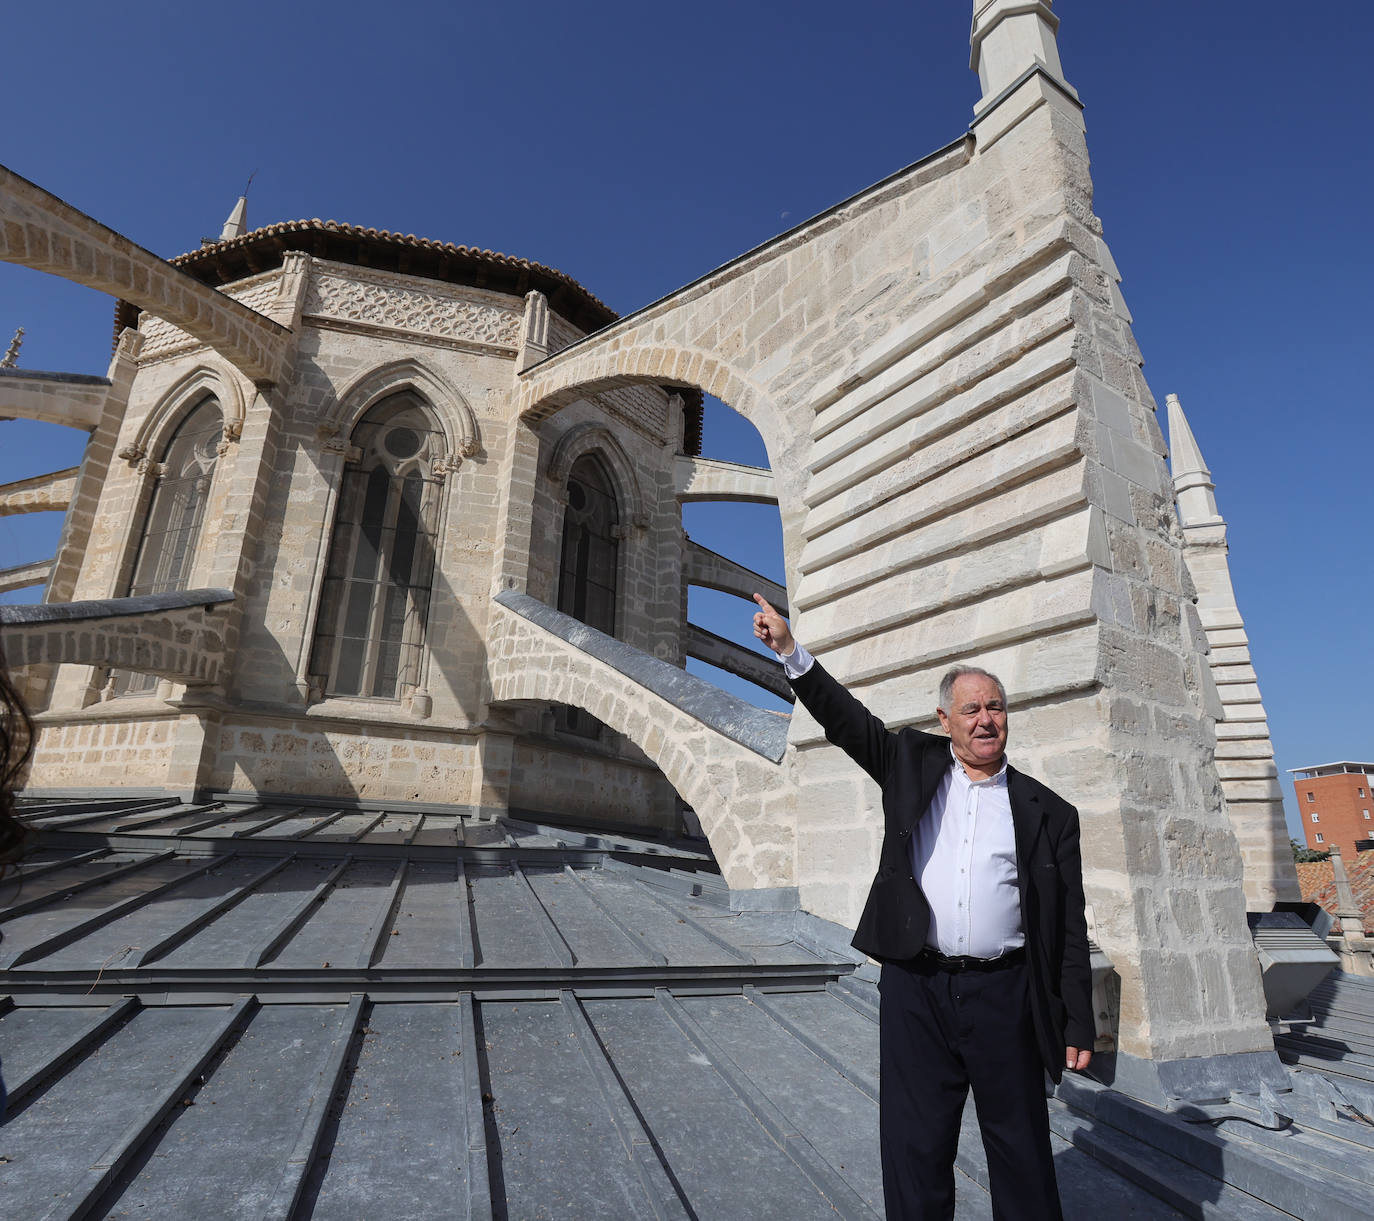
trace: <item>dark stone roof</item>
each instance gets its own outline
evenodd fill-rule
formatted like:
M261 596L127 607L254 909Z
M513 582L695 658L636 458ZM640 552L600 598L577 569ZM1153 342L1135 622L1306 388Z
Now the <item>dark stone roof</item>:
M232 590L220 588L205 588L143 595L133 597L90 600L59 603L8 605L0 606L0 625L28 625L57 622L75 622L156 613L198 606L210 606L234 601Z

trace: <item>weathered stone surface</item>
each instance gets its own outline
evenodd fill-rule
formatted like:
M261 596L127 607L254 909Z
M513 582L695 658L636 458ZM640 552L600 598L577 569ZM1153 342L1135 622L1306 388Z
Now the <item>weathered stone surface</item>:
M562 800L580 814L604 798L643 824L674 825L665 779L698 814L726 877L735 888L793 888L815 915L852 925L870 881L882 820L875 787L826 744L813 720L726 708L683 674L685 590L694 565L682 534L681 501L719 496L777 502L797 631L887 724L931 726L940 673L970 659L1002 674L1014 706L1012 758L1080 807L1087 892L1098 938L1122 977L1120 1048L1129 1055L1178 1059L1271 1047L1240 879L1278 876L1255 849L1274 840L1272 759L1239 611L1209 592L1225 542L1218 520L1179 530L1155 410L1092 197L1081 114L1058 60L1048 3L995 0L978 8L973 47L985 88L971 132L918 164L590 336L543 300L288 254L280 266L214 293L8 177L0 208L33 221L7 230L3 257L59 271L144 305L143 344L111 379L52 580L61 597L115 597L126 589L162 453L178 422L205 393L220 402L226 424L191 579L233 590L217 651L222 701L174 691L127 701L99 698L110 658L184 676L194 639L151 617L137 643L112 645L80 630L36 648L35 660L68 660L48 689L36 774L71 777L93 733L100 776L133 783L461 800L493 806ZM435 589L422 626L416 680L398 701L329 695L312 682L311 648L354 425L379 398L401 390L423 398L447 444L436 508ZM616 491L617 641L562 624L556 613L568 470L595 455ZM717 396L755 424L769 452L769 473L681 456L685 387ZM596 743L559 734L553 705L576 706L610 727ZM136 759L113 762L115 725L142 735ZM95 256L113 251L129 261L124 278L95 271ZM69 255L54 254L50 233L84 223Z
M1269 911L1278 900L1296 901L1300 894L1277 782L1267 721L1229 571L1225 522L1219 513L1212 479L1176 394L1167 399L1173 480L1189 573L1197 594L1198 614L1210 647L1207 659L1221 709L1216 757L1228 814L1242 850L1245 896L1252 911Z
M94 377L0 368L0 417L28 419L86 430L93 429L98 422L110 387L108 380Z
M69 507L75 487L78 467L19 480L0 486L0 516L47 511L64 511Z

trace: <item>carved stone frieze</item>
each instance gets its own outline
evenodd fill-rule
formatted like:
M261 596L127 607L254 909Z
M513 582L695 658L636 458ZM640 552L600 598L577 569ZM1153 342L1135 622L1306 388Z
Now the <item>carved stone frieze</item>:
M397 282L388 283L323 272L313 278L305 299L304 313L465 340L513 350L519 343L523 313L443 293L426 291Z

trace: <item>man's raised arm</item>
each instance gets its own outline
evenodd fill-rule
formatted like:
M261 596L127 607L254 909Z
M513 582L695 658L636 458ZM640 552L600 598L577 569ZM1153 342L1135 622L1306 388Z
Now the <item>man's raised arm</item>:
M811 669L814 660L807 650L794 637L786 620L758 592L752 596L760 608L755 614L753 620L755 636L777 655L789 680L797 679Z
M778 656L799 700L817 720L829 741L841 748L881 784L890 764L893 739L883 724L826 672L794 637L786 620L759 593L752 595L759 608L753 617L754 635Z

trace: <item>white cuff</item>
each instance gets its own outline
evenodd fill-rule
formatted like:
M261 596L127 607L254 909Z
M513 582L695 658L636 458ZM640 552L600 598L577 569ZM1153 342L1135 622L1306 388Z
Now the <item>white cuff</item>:
M796 640L793 651L780 657L786 675L789 680L799 678L809 671L814 662L814 658L800 642Z

